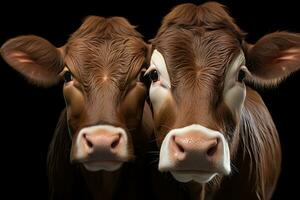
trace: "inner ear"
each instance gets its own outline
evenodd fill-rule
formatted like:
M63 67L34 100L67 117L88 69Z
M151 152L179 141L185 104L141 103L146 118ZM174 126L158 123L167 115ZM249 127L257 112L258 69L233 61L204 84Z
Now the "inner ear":
M268 34L260 39L255 45L245 45L247 54L247 61L249 70L252 74L255 82L266 86L270 86L275 85L281 82L281 81L292 73L300 69L300 33L278 32Z
M1 48L1 54L5 61L13 68L19 72L26 77L29 81L39 85L45 86L49 86L55 84L59 80L58 75L63 69L64 65L63 58L61 51L54 46L49 42L41 37L33 36L21 36L8 40Z

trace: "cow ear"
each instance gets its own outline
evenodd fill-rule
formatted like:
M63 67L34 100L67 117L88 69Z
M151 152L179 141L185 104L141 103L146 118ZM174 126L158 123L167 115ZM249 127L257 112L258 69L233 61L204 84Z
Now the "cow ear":
M253 45L248 44L244 46L246 47L247 66L252 75L252 78L254 82L264 86L274 86L280 83L281 81L292 73L300 69L300 33L279 32L275 32L267 35L263 37Z
M64 66L63 57L61 51L55 47L49 42L41 37L33 36L21 36L8 40L1 48L1 54L5 61L12 67L26 77L29 81L41 86L47 87L57 83L59 79L58 74L62 71Z

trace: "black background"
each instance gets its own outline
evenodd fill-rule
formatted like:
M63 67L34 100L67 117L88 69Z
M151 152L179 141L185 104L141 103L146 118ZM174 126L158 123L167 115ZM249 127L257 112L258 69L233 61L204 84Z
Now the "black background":
M64 106L61 85L46 89L38 88L27 83L23 77L14 71L0 59L0 73L1 125L0 153L1 167L1 190L5 191L1 195L10 195L6 199L16 199L22 197L26 199L47 199L46 155L50 141L60 113ZM51 1L47 2L40 1L38 3L2 1L0 16L0 42L1 46L7 39L20 35L29 34L39 35L47 39L57 46L63 45L71 33L79 27L83 18L88 15L111 16L125 16L133 25L138 25L137 30L143 34L146 40L154 37L163 16L167 14L173 6L184 2L203 3L204 1L127 1L100 1L93 3L88 1L63 3ZM295 199L298 194L299 166L299 146L300 100L299 96L300 86L300 72L294 74L275 89L259 91L271 113L278 129L282 144L283 154L282 172L273 199ZM235 1L218 1L228 6L231 15L235 18L237 23L244 31L248 32L248 41L253 43L265 34L279 30L286 30L300 33L300 15L297 1L287 0L279 2L250 0L242 1Z

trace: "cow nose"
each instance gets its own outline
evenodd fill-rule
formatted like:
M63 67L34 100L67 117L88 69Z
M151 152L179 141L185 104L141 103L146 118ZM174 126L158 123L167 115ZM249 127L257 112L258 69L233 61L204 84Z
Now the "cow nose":
M122 164L122 163L131 160L131 155L129 149L128 138L126 132L123 128L106 125L98 125L84 128L80 131L75 141L72 146L71 155L71 161L76 162L83 163L86 168L91 171L96 171L104 169L104 170L111 171L118 169Z
M192 131L181 134L174 134L170 140L168 145L169 157L172 164L162 170L186 171L211 172L223 173L223 167L219 167L223 161L224 150L221 138L217 135L211 135L196 131Z
M218 131L210 129L199 124L194 124L181 128L173 129L169 132L167 134L163 141L161 146L159 163L158 167L160 171L169 171L175 179L181 182L187 182L193 180L199 183L205 183L211 180L216 174L227 175L231 172L230 161L230 155L229 146L227 141L222 133Z
M121 140L123 140L122 135L121 133L109 133L101 131L98 131L98 132L91 134L83 133L82 136L82 142L84 145L85 146L84 150L85 150L87 154L92 154L96 152L94 151L107 151L112 154L117 153L119 146L121 146Z
M191 154L195 154L203 160L203 161L208 160L213 160L215 156L216 157L218 156L217 152L219 144L219 141L217 137L213 137L211 138L205 137L196 133L189 133L185 135L175 136L174 135L170 143L171 151L173 151L173 154L176 160L182 161L188 158L190 153Z
M173 146L174 156L179 160L184 160L188 154L193 153L195 153L199 156L203 157L203 159L210 159L215 156L217 156L216 154L218 146L218 139L216 138L210 138L196 137L174 136L172 141L170 145Z

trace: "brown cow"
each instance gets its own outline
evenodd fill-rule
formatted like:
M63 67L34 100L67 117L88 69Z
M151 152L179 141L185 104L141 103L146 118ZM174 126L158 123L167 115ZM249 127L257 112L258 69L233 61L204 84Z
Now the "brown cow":
M182 183L188 190L192 199L270 199L274 190L280 172L281 162L281 151L280 144L276 129L271 117L260 95L249 86L274 87L289 75L300 68L300 33L277 32L266 35L253 45L246 43L244 34L225 10L223 5L213 2L197 6L192 4L183 4L176 7L164 18L161 26L156 36L152 41L153 49L149 68L146 73L152 81L150 88L150 98L153 108L157 142L160 148L159 170L169 172L177 181Z
M130 163L134 158L145 154L151 130L151 111L144 102L147 95L147 88L141 80L145 71L148 49L141 36L126 19L119 17L106 18L94 16L89 16L76 32L72 34L68 41L63 47L57 48L43 38L31 35L17 37L6 42L1 49L1 53L6 62L30 81L40 86L48 87L64 79L63 92L66 104L66 108L62 113L52 142L50 147L48 161L50 186L52 199L68 199L87 198L83 188L81 194L77 191L82 174L92 199L142 199L137 195L143 193L144 186L139 179L143 180L148 175L142 170L143 161L136 160L135 164ZM80 165L71 165L70 160L74 163L80 163Z

